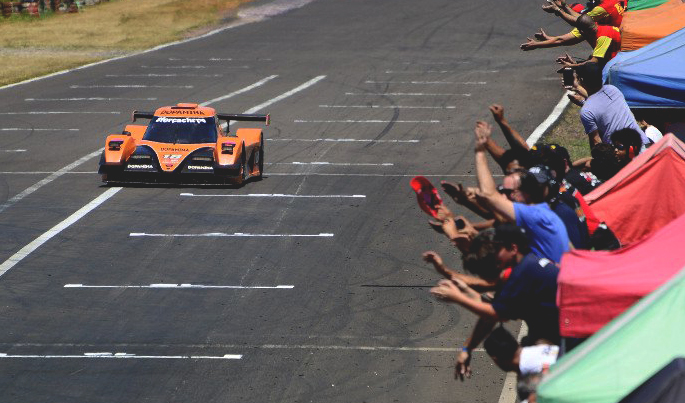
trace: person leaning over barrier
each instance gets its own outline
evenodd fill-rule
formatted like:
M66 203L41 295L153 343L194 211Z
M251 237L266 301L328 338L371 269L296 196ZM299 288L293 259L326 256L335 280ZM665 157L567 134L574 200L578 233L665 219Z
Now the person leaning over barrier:
M557 281L559 270L549 259L542 258L531 252L528 239L523 229L509 223L481 232L470 244L469 251L462 256L464 268L486 282L496 284L498 289L491 303L486 302L481 298L475 297L476 293L462 281L443 279L430 291L439 300L458 303L480 317L469 339L458 353L455 369L455 377L462 379L470 376L470 367L471 353L488 335L499 321L522 319L528 324L529 334L521 343L528 346L540 341L556 344L560 341L556 301Z
M478 181L479 186L476 191L476 196L493 214L499 223L512 222L525 229L529 236L531 249L541 257L547 258L555 262L559 262L563 253L569 250L570 243L565 226L561 220L544 201L543 190L533 175L525 171L513 173L504 177L502 185L498 190L490 170L485 152L485 146L492 132L492 126L484 122L478 121L475 128L476 140L475 156Z

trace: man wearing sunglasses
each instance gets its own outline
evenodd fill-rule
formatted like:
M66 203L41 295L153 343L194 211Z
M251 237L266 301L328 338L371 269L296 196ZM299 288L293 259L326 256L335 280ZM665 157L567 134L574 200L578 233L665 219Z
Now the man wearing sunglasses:
M524 228L530 239L530 247L535 254L555 262L559 262L563 253L569 250L570 244L566 228L561 220L544 201L544 190L533 175L525 170L505 176L500 187L496 185L488 164L485 146L490 137L492 130L492 126L484 122L478 121L475 129L476 139L475 156L478 181L477 197L485 206L489 208L499 223L510 222Z

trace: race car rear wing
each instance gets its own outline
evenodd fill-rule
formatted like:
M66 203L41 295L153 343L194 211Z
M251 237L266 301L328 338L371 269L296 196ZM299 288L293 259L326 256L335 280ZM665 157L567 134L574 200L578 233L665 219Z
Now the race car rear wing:
M270 115L246 114L217 114L217 119L225 121L230 123L230 121L250 121L265 122L266 126L270 124ZM155 116L153 112L133 111L132 118L134 123L138 118L145 119L151 119Z
M145 119L151 119L155 116L153 112L146 112L134 110L132 114L132 121L135 122L138 118Z
M270 114L265 115L249 114L217 114L217 118L230 123L230 121L252 121L265 122L266 126L270 124Z

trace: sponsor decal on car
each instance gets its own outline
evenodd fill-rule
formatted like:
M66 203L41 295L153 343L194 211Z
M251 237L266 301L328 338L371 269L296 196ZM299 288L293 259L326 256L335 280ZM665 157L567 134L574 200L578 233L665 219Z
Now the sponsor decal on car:
M198 115L205 116L205 112L198 110L164 110L160 112L160 115Z
M214 168L211 166L205 166L193 165L189 165L188 164L187 169L192 170L210 170Z
M156 121L158 123L195 123L197 124L202 123L206 123L206 119L202 118L174 118L162 117L158 117Z
M164 160L165 159L174 160L180 159L182 158L182 154L167 154L163 155Z
M190 150L187 148L177 148L165 147L161 147L161 151L164 152L186 152Z
M127 168L132 169L154 169L154 166L150 164L129 164L127 167Z

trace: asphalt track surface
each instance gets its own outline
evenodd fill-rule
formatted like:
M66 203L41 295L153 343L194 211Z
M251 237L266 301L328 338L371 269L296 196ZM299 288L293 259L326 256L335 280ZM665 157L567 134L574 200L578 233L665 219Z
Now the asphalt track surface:
M549 114L561 93L552 62L558 51L519 52L518 45L541 25L559 34L565 27L540 11L538 1L373 0L317 0L299 9L193 41L0 90L1 231L0 258L7 270L0 278L0 402L497 402L504 377L480 351L474 354L474 378L463 384L453 380L454 347L468 336L475 318L464 310L435 301L427 291L439 278L421 259L421 252L435 248L453 267L459 267L459 256L442 237L430 231L407 183L416 174L474 184L472 128L476 119L491 119L486 106L495 100L504 104L511 123L528 134ZM238 188L158 187L106 188L95 171L106 134L119 132L133 109L144 110L185 101L205 102L234 94L211 104L222 113L270 112L273 124L266 129L266 178ZM73 218L48 238L44 234L69 217ZM25 247L44 235L43 242Z

